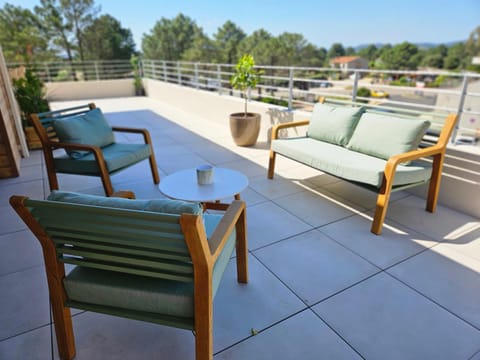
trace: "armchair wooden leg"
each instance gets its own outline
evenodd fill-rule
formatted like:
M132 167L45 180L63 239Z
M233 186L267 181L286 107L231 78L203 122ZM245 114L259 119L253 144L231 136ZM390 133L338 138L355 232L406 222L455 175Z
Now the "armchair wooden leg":
M427 199L426 210L433 213L436 209L438 198L441 180L441 170L443 166L444 158L444 154L439 154L434 156L432 169L432 173L429 186Z
M149 161L151 169L153 180L155 184L159 184L160 180L160 179L157 166L155 157L152 149L152 152L149 158Z
M76 354L75 343L74 339L72 321L70 309L64 307L60 299L51 298L54 323L56 336L59 355L62 360L70 360L74 358Z
M49 186L51 191L56 190L60 189L59 188L58 184L58 180L55 172L51 173L52 172L48 172L48 176Z
M276 154L274 151L270 150L269 162L268 173L267 177L270 179L273 179L274 175L275 162L276 158Z
M236 245L236 254L237 276L237 281L240 283L248 283L248 249L247 240L246 217L245 209L244 209L236 224L236 234L237 238Z
M102 182L105 192L106 196L108 197L112 196L114 192L113 189L113 188L109 174L108 173L106 174L101 174L101 178Z

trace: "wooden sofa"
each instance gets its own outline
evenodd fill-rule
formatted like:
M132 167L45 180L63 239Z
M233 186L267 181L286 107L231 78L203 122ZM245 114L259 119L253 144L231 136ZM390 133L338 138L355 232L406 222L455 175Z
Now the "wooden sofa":
M391 192L430 182L427 199L426 210L433 213L436 208L446 147L458 117L454 113L447 116L436 144L423 148L418 147L430 124L430 121L401 117L393 114L368 111L360 106L335 106L319 103L314 106L311 120L306 120L276 125L273 129L267 178L273 179L276 155L281 155L335 176L370 189L378 193L375 214L371 228L371 232L377 235L381 234ZM278 139L280 130L300 126L309 126L306 136ZM419 160L430 156L434 160L430 162Z

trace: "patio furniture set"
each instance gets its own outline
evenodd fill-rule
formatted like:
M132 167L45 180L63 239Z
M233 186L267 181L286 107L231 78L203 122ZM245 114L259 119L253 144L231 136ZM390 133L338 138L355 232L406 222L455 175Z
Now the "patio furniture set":
M240 200L240 194L248 185L248 180L241 172L215 167L213 184L198 185L194 168L171 174L160 181L148 130L110 127L102 112L93 104L33 115L32 120L42 143L51 193L47 200L37 200L17 195L10 197L11 205L37 238L42 246L59 352L61 359L75 358L75 346L70 308L74 308L194 330L196 359L213 359L212 318L213 299L232 253L236 250L237 279L239 283L248 283L245 201ZM380 234L391 190L430 182L426 210L435 211L446 143L455 122L454 116L448 117L437 145L418 150L418 145L428 125L426 121L416 121L368 113L362 108L335 108L319 103L314 109L312 120L280 124L273 128L268 177L273 178L276 153L350 181L363 184L378 191L377 208L371 231ZM110 178L113 174L146 159L149 160L154 183L159 185L160 191L171 199L138 200L130 191L114 192ZM100 177L107 197L59 191L56 172ZM278 140L278 132L289 127L309 125L307 136ZM145 144L123 144L115 141L113 130L142 135ZM433 166L411 162L424 156L433 156ZM219 200L234 196L235 200L229 204L222 204ZM67 275L63 264L71 264L76 267ZM398 127L390 137L386 129L393 125Z

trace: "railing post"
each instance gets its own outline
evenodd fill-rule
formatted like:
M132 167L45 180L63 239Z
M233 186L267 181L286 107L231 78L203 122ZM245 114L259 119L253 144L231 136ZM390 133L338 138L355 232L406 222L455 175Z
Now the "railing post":
M182 85L181 72L180 61L177 61L177 81L179 85Z
M293 75L294 71L293 67L290 67L289 70L289 82L288 95L288 110L291 111L293 107L292 105L293 99Z
M460 119L463 112L463 110L465 99L467 92L468 82L468 78L466 74L465 74L463 78L460 95L459 104L457 110L457 121L451 137L451 143L455 143L459 128Z
M195 86L197 90L199 88L199 84L198 67L198 63L194 63L194 70L195 82Z
M359 72L357 71L355 71L354 74L353 84L352 93L352 102L355 102L356 100L357 93L358 87Z
M167 70L166 61L164 60L162 61L163 65L163 71L164 81L167 82L168 82L167 77Z
M217 64L217 76L218 84L217 90L220 95L222 93L222 89L221 74L221 65L219 64Z
M94 65L96 77L97 82L99 79L100 81L98 67L98 62L96 61L95 60Z

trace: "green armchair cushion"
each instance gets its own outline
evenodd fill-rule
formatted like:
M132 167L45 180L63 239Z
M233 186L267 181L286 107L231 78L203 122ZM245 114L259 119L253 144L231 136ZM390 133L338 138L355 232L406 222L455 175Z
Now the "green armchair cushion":
M111 144L115 141L112 129L99 108L97 108L80 115L53 120L53 126L58 137L61 142L96 146L103 147ZM67 152L71 158L76 159L81 158L90 152L75 150L68 150Z
M314 107L308 130L308 136L314 139L331 143L342 146L347 145L354 131L361 116L365 110L363 107L350 108L346 107L338 107L317 103Z
M150 146L147 144L136 144L114 143L102 148L102 153L109 173L113 173L129 166L135 164L141 160L146 159L150 156L151 152ZM98 164L93 153L88 153L88 154L76 159L72 159L69 155L61 155L54 158L54 163L56 171L62 173L76 174L93 175L100 175Z
M109 307L146 312L184 318L193 318L194 312L193 283L159 279L76 266L63 280L66 292L70 301L101 305ZM236 233L234 229L214 266L213 273L213 297L215 295L224 272L235 247ZM204 219L206 234L209 239L223 216L216 214L204 214Z
M408 119L372 113L365 113L362 116L347 146L348 149L383 159L387 159L394 155L400 154L417 149L423 136L430 125L429 121L424 120Z
M48 201L54 201L106 207L121 208L126 209L147 211L172 214L180 214L184 213L201 215L203 211L201 204L197 203L166 199L143 200L137 199L129 199L83 194L73 192L59 191L53 191L48 197Z

